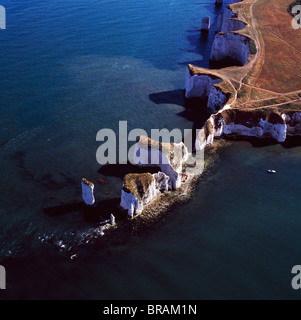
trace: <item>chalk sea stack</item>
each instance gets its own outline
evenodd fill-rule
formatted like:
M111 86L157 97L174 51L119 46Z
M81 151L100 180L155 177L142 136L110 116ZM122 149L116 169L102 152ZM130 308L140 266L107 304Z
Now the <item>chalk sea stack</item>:
M120 206L124 209L128 211L128 215L132 218L137 215L141 213L146 205L159 196L161 192L168 191L169 187L169 177L161 172L155 174L145 173L139 174L131 173L126 175L123 180L123 186Z
M81 182L82 188L82 197L86 205L92 206L95 204L94 191L94 184L88 181L87 179L83 178Z
M201 27L201 31L204 33L208 33L210 28L210 18L209 16L205 16L202 18Z

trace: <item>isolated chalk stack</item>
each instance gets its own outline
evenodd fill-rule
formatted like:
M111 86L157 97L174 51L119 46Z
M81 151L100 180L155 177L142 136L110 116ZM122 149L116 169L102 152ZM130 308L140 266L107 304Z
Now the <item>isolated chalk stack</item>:
M209 31L210 27L210 18L209 16L205 16L202 18L201 27L201 32L204 32L205 33Z
M94 184L88 181L87 179L83 178L81 182L82 188L82 197L86 205L91 206L95 205L94 190Z

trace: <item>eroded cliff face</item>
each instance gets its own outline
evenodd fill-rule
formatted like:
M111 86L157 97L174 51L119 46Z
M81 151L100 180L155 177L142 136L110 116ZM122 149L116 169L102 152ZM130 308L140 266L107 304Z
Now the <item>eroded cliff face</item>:
M205 124L202 129L198 131L196 138L195 145L195 149L198 150L202 150L208 145L212 144L214 139L214 128L211 121L212 117L210 117Z
M293 111L280 115L274 112L269 113L261 111L244 111L226 107L216 114L212 114L203 127L198 133L195 143L196 150L200 150L213 143L214 137L231 136L246 137L271 138L280 143L284 142L288 136L301 136L301 112Z
M210 58L211 62L216 63L220 63L223 65L237 65L242 66L246 64L251 53L250 50L249 40L247 37L234 33L228 32L226 33L220 33L216 34L212 47Z
M222 124L223 129L222 130L222 135L231 135L246 136L264 138L272 138L279 142L284 142L286 138L286 125L281 116L275 113L267 113L259 111L248 111L234 110L230 109L225 111L221 113L223 119Z
M195 97L201 98L205 101L207 98L207 111L210 113L215 113L224 105L227 100L226 95L218 88L213 85L219 83L222 81L220 78L218 78L211 75L192 75L188 66L186 73L185 90L185 97L188 98L197 98Z
M301 135L301 112L293 112L293 111L282 115L282 117L285 122L287 126L287 135L292 136Z
M188 158L189 154L187 149L183 142L177 143L160 143L156 141L152 140L147 137L141 136L137 142L134 148L133 161L136 165L141 166L153 166L160 167L161 171L167 175L170 179L170 185L172 189L178 189L181 185L181 175L183 168L183 164Z
M228 8L226 7L220 15L219 14L216 30L216 32L222 32L224 33L236 30L238 30L242 29L245 25L242 21L237 20L237 14L233 13L230 8Z
M233 13L231 9L227 7L219 16L217 26L215 38L212 46L210 58L211 64L216 65L226 66L235 65L242 66L246 64L251 53L249 44L250 40L249 38L232 32L243 29L245 27L245 23L237 19L237 14Z
M199 150L204 148L212 143L215 137L226 136L243 136L265 138L272 138L279 142L285 141L287 135L301 134L301 126L299 125L301 118L301 113L294 112L286 114L282 116L276 111L266 110L242 110L236 106L233 110L230 104L237 99L237 93L231 93L233 98L231 103L223 86L228 80L220 84L222 79L218 78L219 72L207 72L189 65L186 76L186 98L197 97L204 98L208 97L207 110L212 114L202 129L198 131L195 143L195 148ZM211 62L215 62L220 66L236 66L234 65L245 66L248 62L249 58L251 54L250 49L250 41L255 42L248 37L236 32L244 28L246 24L238 19L238 14L233 12L230 7L227 7L218 18L217 29L211 52ZM231 1L234 3L240 1Z
M227 109L210 116L201 133L204 128L204 132L198 135L196 143L196 147L200 148L204 148L207 144L211 144L213 141L213 137L230 136L234 136L266 138L272 138L279 142L284 142L287 134L287 125L281 116L275 113L266 113L262 111L243 111L235 109ZM209 132L206 135L205 132Z
M208 97L207 107L207 111L211 113L215 113L219 110L224 106L228 99L226 95L218 88L214 86L213 86Z
M127 174L124 178L124 182L121 196L121 200L120 205L123 209L127 210L129 217L133 218L136 215L140 214L143 210L145 205L149 203L161 194L161 193L169 190L169 177L162 172L159 172L155 174L146 173L138 174Z

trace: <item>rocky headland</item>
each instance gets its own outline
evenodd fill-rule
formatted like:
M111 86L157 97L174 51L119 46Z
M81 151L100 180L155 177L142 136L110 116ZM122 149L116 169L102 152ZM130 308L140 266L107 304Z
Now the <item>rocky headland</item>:
M288 13L292 0L276 0L260 1L256 0L246 0L238 2L234 0L232 5L227 6L218 19L217 30L213 44L210 58L214 69L206 69L188 64L185 88L187 98L199 97L207 100L207 111L212 113L198 137L196 143L197 149L211 143L215 137L227 136L246 137L271 138L281 143L291 136L301 135L300 127L301 111L301 66L299 62L301 46L301 34L291 27L292 16Z
M194 147L194 151L214 149L213 141L223 137L245 137L268 138L280 143L285 142L288 136L301 136L301 34L291 27L290 0L252 0L234 1L223 10L219 17L210 57L210 70L189 64L187 68L185 86L185 96L187 100L198 98L205 104L209 117L202 128L197 131ZM166 144L141 136L135 144L133 155L133 162L137 167L145 168L145 172L125 174L119 207L131 219L142 213L154 217L154 211L165 208L173 202L173 197L190 193L192 183L198 177L187 174L187 160L191 155L192 150L188 151L183 142ZM82 183L83 197L87 206L95 206L94 185L84 179ZM210 17L203 17L201 31L210 29ZM147 172L154 158L158 172L154 173Z

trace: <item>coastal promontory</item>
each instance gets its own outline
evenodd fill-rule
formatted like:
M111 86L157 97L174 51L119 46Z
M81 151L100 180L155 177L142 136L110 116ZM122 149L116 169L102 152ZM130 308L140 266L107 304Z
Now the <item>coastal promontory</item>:
M208 97L207 109L212 115L204 126L208 128L208 121L215 136L229 135L244 136L252 136L262 138L272 138L279 142L285 141L287 136L294 135L301 135L301 128L300 124L301 112L301 32L292 27L293 17L290 12L291 0L268 0L264 1L252 0L246 0L228 5L219 18L217 29L211 52L211 70L191 65L187 66L186 87L186 97ZM196 144L202 145L204 141L202 140Z

